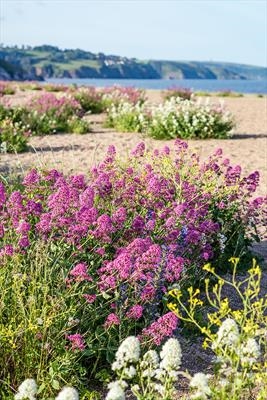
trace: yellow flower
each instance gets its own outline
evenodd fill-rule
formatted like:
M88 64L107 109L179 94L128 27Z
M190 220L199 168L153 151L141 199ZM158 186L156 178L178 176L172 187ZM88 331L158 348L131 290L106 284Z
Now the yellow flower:
M202 269L205 271L212 273L214 273L215 269L214 271L214 268L212 268L210 263L208 263L204 265Z
M173 289L168 292L169 295L178 299L179 298L183 295L182 294L181 290L177 289Z
M172 303L168 303L167 306L172 312L176 312L178 310L178 306L176 304Z
M241 258L236 257L232 257L229 259L229 263L230 261L235 266L239 263L240 259Z

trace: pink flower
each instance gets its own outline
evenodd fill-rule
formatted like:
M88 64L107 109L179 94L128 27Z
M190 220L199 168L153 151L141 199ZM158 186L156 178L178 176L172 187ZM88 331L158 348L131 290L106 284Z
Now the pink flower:
M30 246L30 242L27 236L23 236L19 241L18 244L20 247L25 248Z
M142 334L143 338L147 338L157 345L160 345L165 338L168 337L172 336L175 329L177 328L178 320L177 316L171 312L169 312L161 317L156 321L154 322L148 327L142 330Z
M76 350L83 351L85 348L85 343L83 338L81 334L75 334L71 335L68 335L67 338L71 343L71 348L74 352Z
M26 175L23 181L23 184L26 186L33 186L39 182L40 178L40 177L36 169L33 169Z
M14 253L14 249L12 245L6 244L8 245L6 245L1 249L0 250L0 256L12 256Z
M29 223L25 221L21 221L18 226L16 230L18 233L23 234L27 234L31 228L31 227L30 223Z
M132 150L131 154L136 157L140 157L144 156L145 150L145 143L143 142L141 142Z
M89 295L91 294L83 294L83 296L86 300L87 302L91 304L92 303L96 300L96 296L95 294Z
M6 199L5 189L4 185L0 182L0 207L5 203Z
M104 324L104 327L107 329L112 326L117 325L121 324L120 323L120 318L116 315L118 314L112 313L108 315Z
M126 314L127 318L137 320L141 318L143 313L143 306L139 305L134 305L128 310Z
M84 263L79 263L71 270L69 274L74 277L76 281L81 282L85 280L90 281L92 281L92 278L88 275L87 270L87 265Z

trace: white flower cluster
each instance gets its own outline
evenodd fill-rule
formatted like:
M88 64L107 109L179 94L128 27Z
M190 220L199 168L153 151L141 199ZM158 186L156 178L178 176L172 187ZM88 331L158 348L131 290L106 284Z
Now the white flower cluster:
M206 400L211 393L211 389L210 389L208 384L209 376L204 374L205 373L196 373L193 377L190 382L190 388L191 386L195 390L194 394L191 395L191 399L197 399Z
M231 318L226 318L218 330L216 340L212 343L212 348L217 355L216 362L220 364L219 369L220 376L219 387L223 388L229 385L229 381L237 387L243 387L245 380L244 375L242 371L252 371L251 366L256 363L259 358L261 353L259 344L255 339L250 337L245 340L240 332L237 323ZM237 370L237 361L238 363L238 368L240 371Z
M18 392L15 394L14 399L17 400L36 400L36 397L38 388L35 380L33 379L26 379L18 388ZM60 392L56 398L55 400L79 400L79 395L76 389L75 389L71 387L64 387Z
M79 400L79 395L76 389L75 389L71 387L64 387L60 392L58 395L55 400Z
M116 352L115 361L112 365L112 369L115 371L121 370L127 366L131 363L137 363L140 357L140 344L139 339L133 336L129 336L123 341Z
M177 381L178 373L181 363L181 348L178 340L171 338L165 343L159 356L155 350L149 350L141 358L140 353L140 343L138 338L131 336L124 340L118 349L114 363L112 364L112 368L117 374L119 380L110 383L106 400L119 400L124 399L124 390L129 385L132 392L139 398L145 398L144 387L150 394L165 396L172 392L174 382ZM132 378L135 378L136 384L131 384Z
M260 351L260 347L256 340L253 338L249 338L243 346L241 346L239 353L241 363L243 364L247 364L251 365L256 362L259 358L261 353Z
M37 389L37 385L34 379L26 379L26 380L22 382L20 386L18 388L18 392L15 394L14 399L17 400L36 400Z
M225 319L227 320L224 320L217 333L217 339L213 342L212 347L213 350L215 350L219 347L227 346L230 348L235 348L237 345L239 341L239 331L238 327L236 323L233 319L229 318Z
M154 350L148 350L144 355L140 363L140 367L143 379L144 378L154 378L159 367L159 358L158 353Z
M169 136L174 137L213 137L217 128L218 120L226 126L231 126L231 116L223 111L222 106L214 106L207 101L203 103L200 101L196 102L192 100L183 100L178 97L172 97L160 106L153 107L151 111L152 120L152 124L150 128L151 133L153 134L153 130L161 128L165 129Z
M172 97L164 103L148 108L148 105L138 103L134 105L126 101L122 101L118 104L112 105L108 112L109 118L113 123L115 127L118 127L120 122L124 121L124 123L131 121L131 127L135 127L133 130L147 133L154 137L161 138L167 137L172 138L178 137L185 138L195 137L198 138L210 137L225 136L231 130L233 123L231 115L223 110L222 105L209 104L207 100L204 104L200 101L184 100L178 97Z
M127 385L124 381L114 381L116 382L112 382L108 385L109 391L106 397L106 400L125 400L125 394L124 390Z
M126 101L122 101L117 104L112 104L110 108L107 110L109 119L115 126L122 121L126 124L127 120L131 121L131 125L133 129L133 122L136 127L135 130L141 130L144 124L144 109L143 105L139 103L135 104L132 104ZM126 131L127 127L125 126Z
M221 253L223 253L226 245L227 237L221 233L218 233L219 246L220 248Z
M230 351L234 351L239 358L242 364L251 364L255 363L260 356L260 346L254 338L248 338L245 343L241 340L239 330L237 325L235 321L230 318L225 319L217 332L217 338L213 343L212 347L215 351L219 348L228 347Z

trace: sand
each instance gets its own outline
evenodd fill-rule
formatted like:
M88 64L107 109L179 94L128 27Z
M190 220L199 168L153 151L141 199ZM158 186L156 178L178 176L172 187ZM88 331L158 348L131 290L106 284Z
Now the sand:
M92 115L88 118L92 123L92 132L84 135L62 134L31 138L29 142L30 148L28 152L16 155L0 154L0 173L5 174L8 169L21 168L25 171L34 166L39 165L45 168L57 168L67 173L86 173L91 166L102 159L103 155L109 144L114 144L121 156L125 155L138 143L143 140L149 150L167 145L172 148L174 140L159 141L134 133L126 133L116 132L112 129L102 128L105 115ZM218 147L222 148L226 157L230 158L231 162L242 166L244 175L259 169L261 176L261 183L256 195L267 195L267 97L259 98L255 95L247 95L240 98L210 98L210 101L223 101L226 107L234 116L236 123L232 138L224 140L189 140L189 147L200 155L201 159L205 159ZM146 92L151 102L159 102L161 98L161 91L151 90ZM12 102L18 104L24 101L26 91L9 97Z

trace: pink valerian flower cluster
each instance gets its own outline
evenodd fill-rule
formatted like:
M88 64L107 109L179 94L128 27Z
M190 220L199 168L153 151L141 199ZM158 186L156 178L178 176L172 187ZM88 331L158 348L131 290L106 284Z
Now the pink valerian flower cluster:
M190 89L181 87L173 86L169 88L168 89L164 94L164 98L167 99L168 99L171 97L179 97L182 99L186 100L190 100L193 94L193 93Z
M71 115L78 114L82 110L79 102L70 96L57 96L52 93L42 93L42 94L31 99L25 107L31 111L36 111L41 114L51 114L59 117L66 114Z
M135 320L139 320L142 317L144 308L143 306L137 304L133 306L127 311L126 316L127 318Z
M162 299L169 285L180 280L183 273L188 274L193 264L196 273L204 262L220 255L219 234L230 237L232 233L228 221L230 214L237 221L242 229L249 222L252 230L254 224L262 223L262 211L267 201L261 198L250 200L258 182L258 172L242 179L240 167L231 167L229 160L222 158L222 153L219 149L205 163L201 163L195 154L189 154L186 143L177 140L175 144L176 159L172 162L172 151L166 147L161 151L148 154L143 143L137 146L127 163L122 165L116 161L116 148L110 146L106 157L102 163L92 169L88 177L77 175L67 177L55 170L47 172L30 171L24 179L20 189L10 193L10 189L0 182L0 258L11 257L28 249L35 240L46 240L60 246L62 242L68 250L73 267L66 271L68 286L78 282L85 307L100 307L104 312L99 317L101 327L116 326L116 321L126 319L127 323L153 323L154 316L161 312ZM162 170L164 159L172 168L171 173ZM104 320L112 301L114 315Z
M114 86L103 89L102 91L104 99L107 99L112 100L113 105L122 101L125 101L132 104L142 103L146 100L145 93L143 90L132 87L123 87L114 85Z
M83 294L83 296L86 300L87 302L91 304L92 303L94 303L97 297L95 294Z
M70 277L71 277L69 281L72 280L73 282L73 280L77 282L89 281L91 282L93 281L92 277L88 275L87 269L87 265L84 263L78 263L69 273Z
M112 160L111 165L104 162L98 167L92 170L89 186L82 175L66 178L56 171L52 171L44 176L40 175L36 170L31 171L25 178L23 183L26 190L12 193L7 201L8 208L7 212L14 228L20 231L18 227L21 222L28 224L33 217L38 217L36 223L32 227L36 233L47 236L54 232L57 237L61 236L71 244L80 245L81 241L89 235L98 240L103 244L111 242L118 229L122 230L127 221L128 228L124 232L125 237L128 242L138 236L145 234L151 236L155 230L161 231L159 239L171 245L174 241L181 248L177 249L181 256L185 256L189 246L199 249L197 253L205 259L213 257L212 242L208 237L220 229L219 224L210 219L210 208L216 193L206 192L203 183L203 175L213 173L215 178L220 178L222 187L239 187L228 195L222 194L217 206L222 209L227 202L235 200L240 203L250 196L258 185L259 176L257 172L246 178L240 179L240 167L230 167L228 162L224 167L225 162L219 163L221 152L217 152L208 162L200 165L198 170L192 175L190 167L186 173L184 156L187 152L186 143L176 140L176 150L178 158L175 162L176 166L184 166L183 179L177 171L173 179L169 179L163 176L154 165L147 164L144 170L140 171L131 167L127 167L124 174L118 169L114 160L115 150L112 146L109 150L107 158ZM140 144L133 152L135 157L143 157L145 149L144 144ZM103 213L107 201L113 204L112 213ZM169 149L154 156L155 160L162 157L169 157ZM0 205L6 202L3 186L0 190ZM182 228L186 226L187 234L177 241ZM197 166L199 162L195 156L192 160L193 165ZM130 215L133 215L131 225L128 224ZM98 207L95 207L95 198L98 198ZM215 191L220 192L218 184L216 184ZM179 198L176 190L179 186ZM162 231L159 226L165 227ZM243 198L239 198L241 192Z
M71 350L74 351L81 351L85 350L85 342L83 336L80 334L71 334L73 335L68 335L67 338L70 341L71 345Z
M121 322L120 319L116 313L112 313L108 315L105 321L104 325L105 329L107 329L111 327L112 326L120 325Z
M144 340L149 341L157 345L161 344L165 338L173 336L176 329L178 325L178 319L176 315L171 312L168 312L168 313L159 318L148 327L142 330L142 334L140 338L143 342Z

